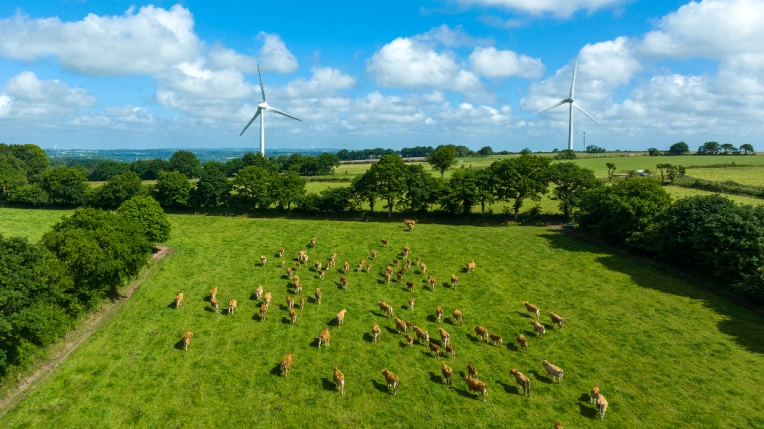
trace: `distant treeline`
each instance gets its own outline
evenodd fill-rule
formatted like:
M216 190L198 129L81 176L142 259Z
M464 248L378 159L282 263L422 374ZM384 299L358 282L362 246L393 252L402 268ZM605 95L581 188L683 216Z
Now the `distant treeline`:
M344 161L351 160L360 160L375 159L385 155L397 155L405 158L422 157L426 157L434 153L436 149L431 146L417 146L412 148L407 147L397 151L392 149L386 149L380 148L356 150L351 151L344 149L336 153L340 160ZM442 145L447 147L451 147L455 150L458 157L482 156L486 156L495 154L500 155L506 155L512 153L507 151L494 152L490 146L486 146L477 151L472 150L465 146L461 145Z

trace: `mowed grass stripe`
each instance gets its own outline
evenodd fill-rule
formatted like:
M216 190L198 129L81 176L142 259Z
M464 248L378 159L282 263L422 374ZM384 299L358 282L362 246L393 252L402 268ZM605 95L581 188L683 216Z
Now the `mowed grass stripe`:
M594 408L584 394L597 382L611 405L604 420L609 427L739 427L764 425L760 411L764 336L762 318L667 273L544 228L417 225L413 233L404 232L403 224L173 216L172 252L107 325L63 363L56 372L2 419L5 427L113 427L121 425L203 427L355 427L470 426L551 427L556 419L566 427L597 427ZM438 304L445 309L445 324L457 352L456 359L431 357L427 345L405 346L404 336L394 332L394 322L380 315L377 300L392 304L396 315L428 330L433 341L440 342L433 311ZM383 284L383 270L404 246L412 247L412 257L420 256L439 283L435 293L422 288L427 277L414 267L405 280L417 282L415 311L404 310L410 295L404 283ZM299 271L307 301L294 326L289 324L285 298L289 281L274 254L284 245L292 267L298 250L306 249L312 260ZM325 262L334 250L353 267L363 258L372 264L371 274L350 272L348 292L339 288L339 270L333 269L322 282L312 269L314 260ZM476 366L488 387L488 402L472 397L460 377L469 362ZM236 315L212 314L205 298L215 285L222 304L233 297L239 304ZM522 301L539 304L547 331L545 340L535 337ZM266 321L259 322L259 303L250 299L259 284L274 297ZM477 323L504 337L504 348L478 342L472 329ZM531 378L531 399L521 397L509 372L514 367ZM562 385L552 384L540 362L545 359L566 370ZM402 380L397 397L388 394L381 371L387 367ZM346 376L345 396L334 391L331 368L336 364ZM446 360L455 371L453 388L443 384L439 360ZM289 377L278 376L278 363L291 351L295 361ZM329 324L332 336L329 348L316 348L318 332ZM528 354L516 350L513 338L521 332L531 341ZM188 352L177 349L182 333L189 329L195 332ZM549 310L565 317L564 330L551 330ZM451 314L457 306L464 313L464 326L454 326ZM372 324L379 323L383 333L379 344L371 343ZM186 299L179 310L171 308L174 295L183 290ZM344 326L333 326L334 314L348 308ZM477 262L477 272L467 275L462 269L471 258ZM312 301L315 286L324 291L321 306ZM460 278L457 291L446 285L452 273ZM369 249L379 249L379 260L370 262ZM261 254L269 257L266 268L257 266ZM319 239L315 249L305 247L314 235ZM390 240L390 248L381 248L382 238Z

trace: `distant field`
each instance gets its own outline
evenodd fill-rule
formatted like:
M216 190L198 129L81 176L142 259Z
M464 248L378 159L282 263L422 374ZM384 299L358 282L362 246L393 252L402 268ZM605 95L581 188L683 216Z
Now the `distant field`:
M701 190L686 188L675 186L667 186L663 188L675 199L693 196L704 195L714 195L718 193ZM764 199L755 198L728 194L720 194L739 204L760 205L764 204Z
M409 234L397 223L306 221L173 215L172 251L113 318L2 419L2 427L331 427L552 427L556 419L565 427L762 427L761 387L764 382L764 319L675 276L555 231L534 227L484 227L420 224ZM341 262L368 259L369 249L381 250L370 274L350 272L350 290L338 289L340 273L333 269L323 281L304 267L300 272L308 300L294 327L288 323L285 296L296 297L274 255L279 246L287 246L288 264L313 235L318 237L318 248L307 250L312 259L326 260L334 250ZM440 343L437 327L450 331L457 359L432 357L424 344L409 348L375 304L381 300L393 304L395 315L428 329L433 342ZM410 246L440 283L434 292L423 288L424 277L414 268L405 278L415 283L416 310L403 310L411 294L401 283L383 284L381 274L403 246ZM469 362L476 366L488 387L488 402L473 398L460 378ZM206 292L217 285L220 299L238 299L238 312L232 316L210 312ZM533 336L522 301L540 304L547 331L545 340ZM603 423L598 421L586 393L597 382L611 405ZM42 228L59 213L0 211L2 219L23 218ZM273 302L264 323L255 315L260 304L251 297L258 284L273 292ZM504 337L504 347L480 343L471 328L479 324ZM509 372L514 367L531 377L532 397L521 397ZM388 393L380 372L384 367L394 371L402 381L397 397ZM566 370L562 385L553 384L540 364L544 358ZM337 394L330 376L336 364L346 376L346 395ZM288 377L279 376L277 366L288 351L294 354L294 366ZM452 387L443 383L439 361L444 360L456 371ZM316 348L316 335L328 325L332 335L329 348ZM566 321L563 331L552 330L546 312L562 314ZM188 353L178 349L180 337L188 328L195 332ZM528 354L517 350L512 338L521 333L530 339ZM374 322L382 328L380 344L372 344L369 333ZM185 304L177 311L170 304L177 291L185 292ZM454 326L451 314L456 307L464 313L464 326ZM446 309L445 324L436 323L433 315L436 305ZM332 323L335 313L349 309L342 329ZM476 273L466 274L461 269L470 258L477 262ZM453 272L461 278L457 290L445 284ZM325 294L320 306L311 299L315 286ZM254 265L261 254L270 257L266 268ZM390 248L380 248L380 238L390 239Z
M16 209L0 208L0 233L6 237L13 236L24 236L29 238L29 240L34 242L39 241L44 233L48 231L51 227L63 217L71 214L73 210L52 210L30 209Z
M693 177L708 180L724 182L725 181L733 181L743 185L757 186L764 187L764 166L759 167L719 168L694 168L687 171L687 175Z

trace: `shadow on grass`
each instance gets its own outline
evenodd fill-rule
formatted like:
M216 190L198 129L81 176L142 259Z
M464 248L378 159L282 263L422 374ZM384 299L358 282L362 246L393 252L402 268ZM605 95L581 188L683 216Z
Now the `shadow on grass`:
M515 385L512 385L508 383L506 383L502 381L497 381L498 384L502 387L505 392L505 393L514 395L519 394L521 393L520 389Z
M264 318L261 317L259 313L254 313L251 319L254 321L260 321L260 322L264 321Z
M385 383L381 383L376 380L371 380L371 382L376 390L377 390L383 393L391 393L391 391L387 386Z
M432 372L427 373L429 374L430 381L437 384L444 384L444 382L443 377Z
M276 376L281 376L281 371L280 364L281 363L277 364L270 370L270 374Z
M337 391L337 387L335 383L331 380L327 378L322 378L322 386L324 390L331 391Z
M399 342L400 347L405 348L409 347L408 346L408 343L406 341L403 341Z
M409 306L408 308L408 305L402 305L401 308L401 310L408 310Z
M174 348L179 350L183 351L183 341L181 338L174 346Z
M474 395L474 394L465 389L461 389L455 388L454 390L461 396L466 398L475 399L480 399L479 395Z
M291 320L290 319L286 317L282 317L281 322L282 324L286 324L287 325L291 324Z
M208 306L205 306L204 309L205 311L213 313L215 312L214 309Z
M764 329L762 329L762 317L752 311L734 303L699 284L691 279L686 279L687 273L671 273L669 267L652 267L649 262L636 260L624 252L608 248L559 232L550 232L539 236L546 239L552 247L573 252L593 252L608 254L597 259L605 268L628 275L634 283L640 287L659 291L665 293L702 301L704 306L723 316L717 324L719 331L732 337L737 344L749 351L764 355ZM655 271L660 270L667 275L686 278L684 282L674 282L666 281L665 276L646 275L646 269Z
M203 300L204 301L209 302L211 298L209 295L208 295L204 297Z
M546 384L556 384L551 377L552 376L547 376L540 374L537 370L533 370L528 372L530 373L528 374L532 374L536 380Z
M586 404L582 403L579 403L580 413L583 416L588 418L595 419L598 417L598 413L596 408L593 404L591 405Z
M167 308L172 309L176 309L175 302L173 301L169 304L168 304Z
M474 343L479 343L483 342L480 338L474 335L468 334L466 335L469 340Z
M437 323L437 318L436 316L431 314L426 317L426 320L431 323Z
M397 329L389 327L385 327L386 330L391 334L396 335L400 334Z
M306 297L306 301L309 303L317 303L317 300L316 299L312 297L308 297L307 299Z
M363 338L364 341L368 343L373 343L374 338L373 337L370 333L364 333Z
M517 344L513 343L510 343L506 345L506 348L510 351L521 351L521 349Z
M380 317L385 317L385 315L384 314L374 310L369 310L370 313L375 316Z

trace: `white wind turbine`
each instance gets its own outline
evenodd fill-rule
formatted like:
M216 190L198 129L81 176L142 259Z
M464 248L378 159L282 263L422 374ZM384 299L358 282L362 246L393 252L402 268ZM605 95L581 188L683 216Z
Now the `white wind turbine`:
M277 109L267 104L259 66L258 63L258 72L263 100L262 102L258 104L258 108L255 114L240 134L240 137L255 120L260 114L260 152L264 157L264 111L271 111L296 120L301 121L302 120Z
M568 147L569 151L573 149L573 117L572 115L573 111L573 107L578 109L593 121L598 124L596 120L579 106L579 105L574 102L574 87L576 78L577 68L577 63L575 63L574 72L569 97L546 109L545 109L535 113L538 114L556 107L569 102L569 126Z

